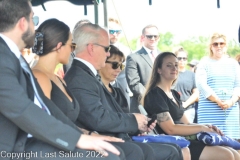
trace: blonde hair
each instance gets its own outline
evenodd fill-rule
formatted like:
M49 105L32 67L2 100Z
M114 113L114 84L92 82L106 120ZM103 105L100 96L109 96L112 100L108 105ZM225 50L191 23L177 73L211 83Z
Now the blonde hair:
M113 22L119 25L120 25L120 23L117 19L113 18L109 18L108 20L109 22Z
M226 36L222 34L218 33L215 33L211 36L209 46L208 45L209 50L209 56L212 57L213 55L213 53L211 49L213 42L215 39L222 38L226 44L227 41Z

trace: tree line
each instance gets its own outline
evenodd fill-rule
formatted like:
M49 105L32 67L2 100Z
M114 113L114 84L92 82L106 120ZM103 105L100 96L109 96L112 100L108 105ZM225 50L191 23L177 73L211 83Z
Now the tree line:
M182 46L188 53L188 61L192 61L190 60L195 59L199 60L203 57L207 55L208 55L208 49L209 41L210 37L206 37L202 36L194 37L195 36L183 40L178 42L174 42L174 36L172 33L168 32L161 34L160 35L160 40L158 44L158 49L161 51L173 51L174 48L178 46ZM240 54L240 48L239 43L234 40L228 40L227 46L228 50L227 53L230 54L228 55L234 58L237 54ZM128 41L124 38L121 38L120 42L130 47L132 51L136 51L138 48L139 38L135 38L127 42Z

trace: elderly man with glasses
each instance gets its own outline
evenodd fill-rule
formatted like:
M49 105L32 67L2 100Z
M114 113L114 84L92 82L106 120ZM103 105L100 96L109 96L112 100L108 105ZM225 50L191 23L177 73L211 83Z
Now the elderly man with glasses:
M155 60L156 56L160 53L158 49L157 50L157 45L160 39L159 34L159 32L157 26L153 25L149 25L145 27L144 27L142 31L141 42L142 40L143 45L141 49L135 53L132 54L127 57L126 66L126 76L129 87L133 93L133 97L131 101L130 110L132 112L139 113L139 109L138 108L139 102L142 96L145 91L145 86L147 83L150 76L154 60Z

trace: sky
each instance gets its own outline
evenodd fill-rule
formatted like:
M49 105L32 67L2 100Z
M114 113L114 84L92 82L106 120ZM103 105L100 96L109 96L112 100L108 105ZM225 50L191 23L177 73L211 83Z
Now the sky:
M177 40L183 40L193 36L209 36L215 32L220 32L226 35L228 39L238 40L238 29L240 22L239 14L240 10L240 0L220 0L220 8L217 8L217 0L152 0L152 5L149 5L149 0L107 0L108 17L114 17L120 20L125 34L128 40L139 37L144 26L150 24L154 24L158 26L160 33L171 32ZM33 7L34 14L40 17L40 23L49 18L56 18L66 23L72 30L76 22L82 19L88 19L94 23L94 8L92 4L87 7L88 14L84 16L84 10L83 6L77 6L65 1L59 1L57 2L49 2L45 3L46 11L43 10L41 6ZM103 4L99 3L99 25L104 26L103 13Z

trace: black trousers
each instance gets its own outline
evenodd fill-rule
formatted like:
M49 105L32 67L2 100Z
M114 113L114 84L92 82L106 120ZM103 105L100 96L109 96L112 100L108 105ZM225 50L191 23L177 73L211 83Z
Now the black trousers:
M122 149L125 155L126 159L127 160L183 160L182 152L180 147L178 145L174 144L153 143L142 143L131 141L127 141L123 143L112 143L114 144Z
M41 141L34 138L30 138L27 142L25 148L25 154L20 158L23 158L25 160L30 160L28 159L35 160L40 160L44 159L51 160L80 160L78 159L85 160L102 160L100 159L107 160L124 160L126 159L124 153L120 147L116 146L113 144L120 152L120 156L115 155L109 152L107 157L102 156L101 153L95 151L79 149L77 147L74 151L70 152L66 152L57 148L46 143Z
M134 143L138 145L138 146L142 148L145 158L145 160L151 159L160 160L183 160L182 152L181 148L177 145L176 144L160 143L146 143L132 142ZM148 148L147 152L146 149L146 148ZM152 151L149 151L150 150Z

